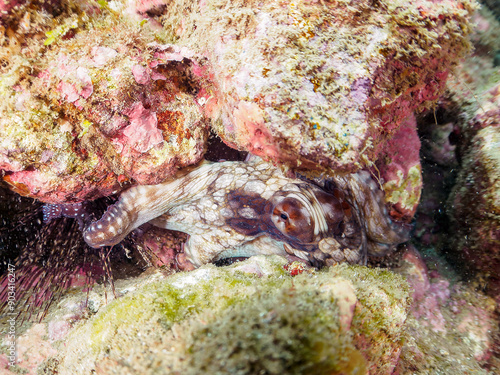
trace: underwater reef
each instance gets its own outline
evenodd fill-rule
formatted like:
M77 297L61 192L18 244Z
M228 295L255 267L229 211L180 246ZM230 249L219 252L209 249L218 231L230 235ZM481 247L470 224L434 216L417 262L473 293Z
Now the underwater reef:
M84 324L70 331L60 352L52 358L53 371L60 373L89 373L94 369L101 369L107 373L225 373L229 374L282 373L363 373L376 364L378 373L391 373L399 355L404 323L410 299L407 286L401 288L402 278L384 271L343 267L323 273L307 273L293 277L282 268L287 262L283 258L259 256L227 268L205 266L189 273L181 273L165 278L157 273L134 283L133 291L109 304ZM122 357L130 358L124 364Z
M474 48L471 56L461 61L447 85L447 91L440 100L435 113L421 119L418 124L422 143L422 158L424 181L421 204L416 215L417 228L415 233L421 249L436 249L450 261L463 276L474 282L499 302L500 298L500 281L498 277L500 266L500 192L499 93L500 73L494 52L500 50L500 41L495 31L500 27L499 20L484 6L473 18L476 27L471 37Z
M35 2L21 3L2 16L5 31L1 90L6 99L0 108L2 137L0 145L0 164L5 180L20 193L53 204L95 199L115 193L133 184L155 184L174 174L176 170L202 159L209 128L230 146L318 176L373 168L379 175L395 215L410 218L418 205L421 184L418 137L412 115L432 106L444 90L450 70L469 49L470 16L476 5L472 1L414 2L310 2L209 2L187 1L169 2L168 9L160 2L58 2Z
M0 200L0 271L15 257L19 275L32 281L22 299L16 329L16 366L10 366L6 334L0 342L0 374L304 374L494 374L500 371L500 86L498 16L473 0L356 1L128 0L109 1L18 0L0 3ZM115 246L92 249L84 243L83 230L110 222L113 204L149 185L180 180L207 160L247 163L251 155L277 169L274 177L301 179L322 189L357 173L368 176L361 188L351 187L353 197L371 191L361 207L341 206L346 217L357 210L371 212L370 225L387 235L395 224L414 229L411 241L395 249L398 239L385 257L370 257L367 266L329 263L319 271L298 258L260 255L226 266L224 258L185 273L192 267L184 258L188 235L144 224ZM241 220L239 230L255 237L275 227ZM239 201L236 196L230 209L244 217L255 200ZM336 183L336 199L349 199L346 188ZM39 315L29 295L44 308ZM4 330L7 316L3 310L0 321ZM139 197L142 206L154 205Z
M259 373L270 374L353 374L434 373L455 374L460 371L481 374L489 374L478 365L491 354L491 332L499 332L494 325L494 302L464 285L451 287L445 279L429 279L424 261L410 248L400 269L393 271L357 266L340 265L319 271L288 263L286 259L276 256L255 256L246 261L222 268L206 265L196 270L167 276L160 271L117 282L116 289L119 298L106 302L103 287L95 288L89 295L81 289L68 294L51 310L44 322L33 325L22 334L18 342L19 358L18 368L45 374L89 374L95 372L105 374L255 374Z

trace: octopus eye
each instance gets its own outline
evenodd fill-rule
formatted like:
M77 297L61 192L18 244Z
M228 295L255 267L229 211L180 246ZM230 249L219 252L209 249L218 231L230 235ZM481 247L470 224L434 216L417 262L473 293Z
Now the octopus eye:
M294 198L285 198L274 206L272 212L271 219L275 227L285 236L292 241L304 243L309 243L313 241L314 237L314 221L311 215L301 202Z

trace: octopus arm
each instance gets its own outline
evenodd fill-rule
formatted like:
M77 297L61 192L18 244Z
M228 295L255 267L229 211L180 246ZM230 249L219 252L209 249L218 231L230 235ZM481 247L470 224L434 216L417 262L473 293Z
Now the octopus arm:
M410 226L406 224L393 221L389 215L386 206L383 192L367 171L362 171L335 181L343 189L351 192L352 198L363 218L367 239L367 251L369 256L382 256L387 254L391 251L399 244L408 241Z
M157 185L139 186L131 188L122 194L118 202L108 208L105 214L97 221L90 224L84 231L84 239L88 245L95 248L114 245L120 242L133 230L143 224L159 217L174 207L192 199L194 195L203 194L205 188L216 176L210 172L211 164L203 164L196 170L177 179ZM157 219L160 223L166 221L163 219Z

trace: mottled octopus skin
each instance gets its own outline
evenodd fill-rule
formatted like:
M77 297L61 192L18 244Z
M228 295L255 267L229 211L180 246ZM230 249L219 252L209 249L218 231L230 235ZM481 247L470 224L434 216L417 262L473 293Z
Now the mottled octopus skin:
M133 187L122 194L118 202L109 207L101 219L89 225L84 232L84 239L92 247L110 246L118 243L134 229L147 222L163 228L185 232L190 235L184 249L187 258L195 267L224 258L262 254L294 255L318 267L343 262L365 264L368 255L383 255L400 243L407 240L406 226L390 221L383 202L383 194L367 172L363 172L332 178L326 181L313 181L285 177L281 171L270 163L257 159L249 162L235 162L205 163L162 184Z
M71 218L77 220L80 230L83 230L85 223L89 217L90 213L82 202L71 204L46 204L42 207L43 217L43 222L47 223L54 219L58 218L63 217Z

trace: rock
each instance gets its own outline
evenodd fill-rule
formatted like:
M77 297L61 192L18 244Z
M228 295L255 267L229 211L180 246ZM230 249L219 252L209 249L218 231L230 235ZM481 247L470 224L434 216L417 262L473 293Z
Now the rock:
M288 263L283 258L258 256L237 264L222 268L204 266L192 272L183 272L167 277L158 272L127 281L118 281L116 288L119 298L100 308L88 318L83 315L73 321L71 330L60 340L50 344L58 353L45 361L38 371L48 368L60 374L99 372L103 374L119 373L164 374L234 373L253 374L262 371L269 373L324 373L341 372L347 374L363 373L378 374L391 374L398 360L404 336L404 324L409 306L408 289L401 277L388 271L355 266L337 266L321 272L304 272L292 277L283 267ZM85 296L73 294L60 301L59 309L52 309L47 318L49 328L63 326L54 322L67 319L69 309L75 314L74 306L85 300ZM105 300L94 293L90 297L91 301Z
M197 12L184 15L184 6L168 11L160 18L179 39L179 43L206 54L212 63L217 101L223 108L221 122L214 124L218 134L228 143L236 145L258 155L286 160L298 156L302 162L336 169L353 170L366 163L366 159L373 160L383 144L415 110L424 108L439 97L451 66L457 62L456 54L465 52L462 26L467 24L466 18L473 9L471 2L417 3L394 4L382 1L377 8L364 1L349 5L311 2L297 4L279 5L272 3L257 8L252 2L242 8L240 4L202 2L192 2ZM459 32L449 39L448 26ZM446 27L440 22L446 18Z
M375 7L368 1L357 2L347 7L343 3L309 2L284 4L248 2L243 5L230 2L172 2L167 8L160 1L127 3L113 2L113 9L85 3L74 5L83 16L64 11L51 19L39 17L36 6L25 8L32 19L24 29L19 18L14 21L14 35L23 47L6 55L10 63L2 71L2 90L10 99L3 103L0 128L7 136L0 145L0 166L7 180L18 192L52 203L87 200L116 193L131 184L156 184L171 175L177 169L197 162L204 152L208 124L229 145L318 176L376 166L395 217L411 218L419 199L421 182L416 132L413 112L429 107L441 94L450 69L467 50L468 19L476 4L469 1L396 4L384 0ZM412 158L400 158L402 150L409 151Z
M17 360L15 361L16 365L12 367L9 366L12 371L15 368L22 369L25 373L32 374L36 374L36 369L48 358L56 354L57 352L47 340L45 335L47 335L47 325L43 323L38 323L29 328L24 334L16 338L16 348ZM7 375L16 373L2 369ZM1 354L2 358L4 358L5 354ZM3 367L8 369L8 366Z
M497 274L500 266L500 107L495 112L491 112L486 116L479 116L475 119L483 124L488 123L492 124L478 131L472 139L463 160L462 167L455 186L448 200L449 212L453 227L453 243L455 254L462 262L467 270L479 271L484 279L488 281L488 287L491 293L500 301L500 279Z
M180 253L183 246L187 239L187 235L185 233L165 230L151 225L145 225L134 233L134 244L139 250L147 254L147 256L143 258L148 260L149 266L158 267L164 267L168 269L173 269L178 267L176 256Z
M498 3L496 1L492 0L482 0L482 4L483 2L495 15L499 20L500 18L500 7Z
M495 312L498 305L495 301L467 285L450 278L446 278L437 270L429 271L426 263L432 260L422 257L411 245L404 256L402 266L397 272L406 277L413 291L413 301L406 325L409 339L405 342L397 369L400 374L412 373L417 374L433 373L438 371L444 374L470 373L485 374L494 373L499 361L494 358L499 330ZM488 372L489 367L493 372Z
M407 220L411 220L415 213L420 200L422 185L422 180L420 158L420 140L417 133L417 126L415 117L412 115L403 122L392 138L383 145L380 158L375 162L376 167L372 169L372 175L378 176L380 185L385 193L385 200L388 204L390 208L390 213L392 217L399 219L403 218Z
M192 72L194 64L199 72L204 69L175 46L155 44L155 35L147 25L139 29L132 21L109 12L88 13L80 18L65 12L51 20L59 24L54 30L50 20L39 16L35 10L28 10L32 16L32 22L27 30L18 27L17 38L23 40L23 47L19 53L8 56L8 65L2 71L2 91L8 99L2 102L0 128L3 135L0 141L0 167L4 172L4 178L17 192L51 203L58 203L90 200L120 191L130 183L149 184L157 183L174 174L177 169L197 162L202 157L209 132L197 99L202 83ZM48 39L29 38L40 29L44 30Z
M481 104L484 94L490 89L498 84L498 65L495 64L495 58L500 48L500 39L497 31L500 26L500 21L487 7L483 6L473 14L472 21L476 26L470 36L474 48L470 57L462 60L458 65L453 74L447 82L447 92L445 96L440 99L441 105L444 109L452 114L452 119L462 125L465 118L465 124L473 117Z
M453 78L449 80L447 93L440 101L440 108L418 124L423 138L424 173L427 177L423 193L423 202L417 215L417 233L425 247L430 246L440 250L466 278L484 286L489 294L500 301L500 280L497 276L500 263L500 196L500 161L498 151L500 144L500 98L499 69L494 62L495 51L500 50L500 39L496 31L500 26L500 21L485 6L472 17L477 25L471 37L474 47L474 54L460 63Z
M433 123L433 124L426 123L426 131L422 136L422 156L430 162L443 167L456 167L458 164L456 158L456 144L452 143L453 134L458 131L456 124L449 122L448 123L442 124Z
M496 303L470 287L443 276L439 267L429 272L429 258L424 258L411 246L404 255L402 265L397 272L409 281L410 290L402 277L390 271L365 267L342 265L319 271L301 268L301 273L289 272L298 266L278 256L260 256L223 268L207 265L191 272L182 272L168 276L160 271L148 272L139 277L116 281L116 299L99 284L88 294L85 289L74 288L52 307L42 323L30 327L20 326L19 351L29 353L34 343L42 349L10 370L66 374L99 372L103 374L126 373L156 374L185 373L255 373L261 369L271 373L303 373L312 368L314 373L329 373L333 372L379 374L405 373L424 374L440 371L444 374L456 374L463 370L479 374L493 374L498 363L494 356L495 338L498 332L495 316ZM490 366L491 372L481 366Z

